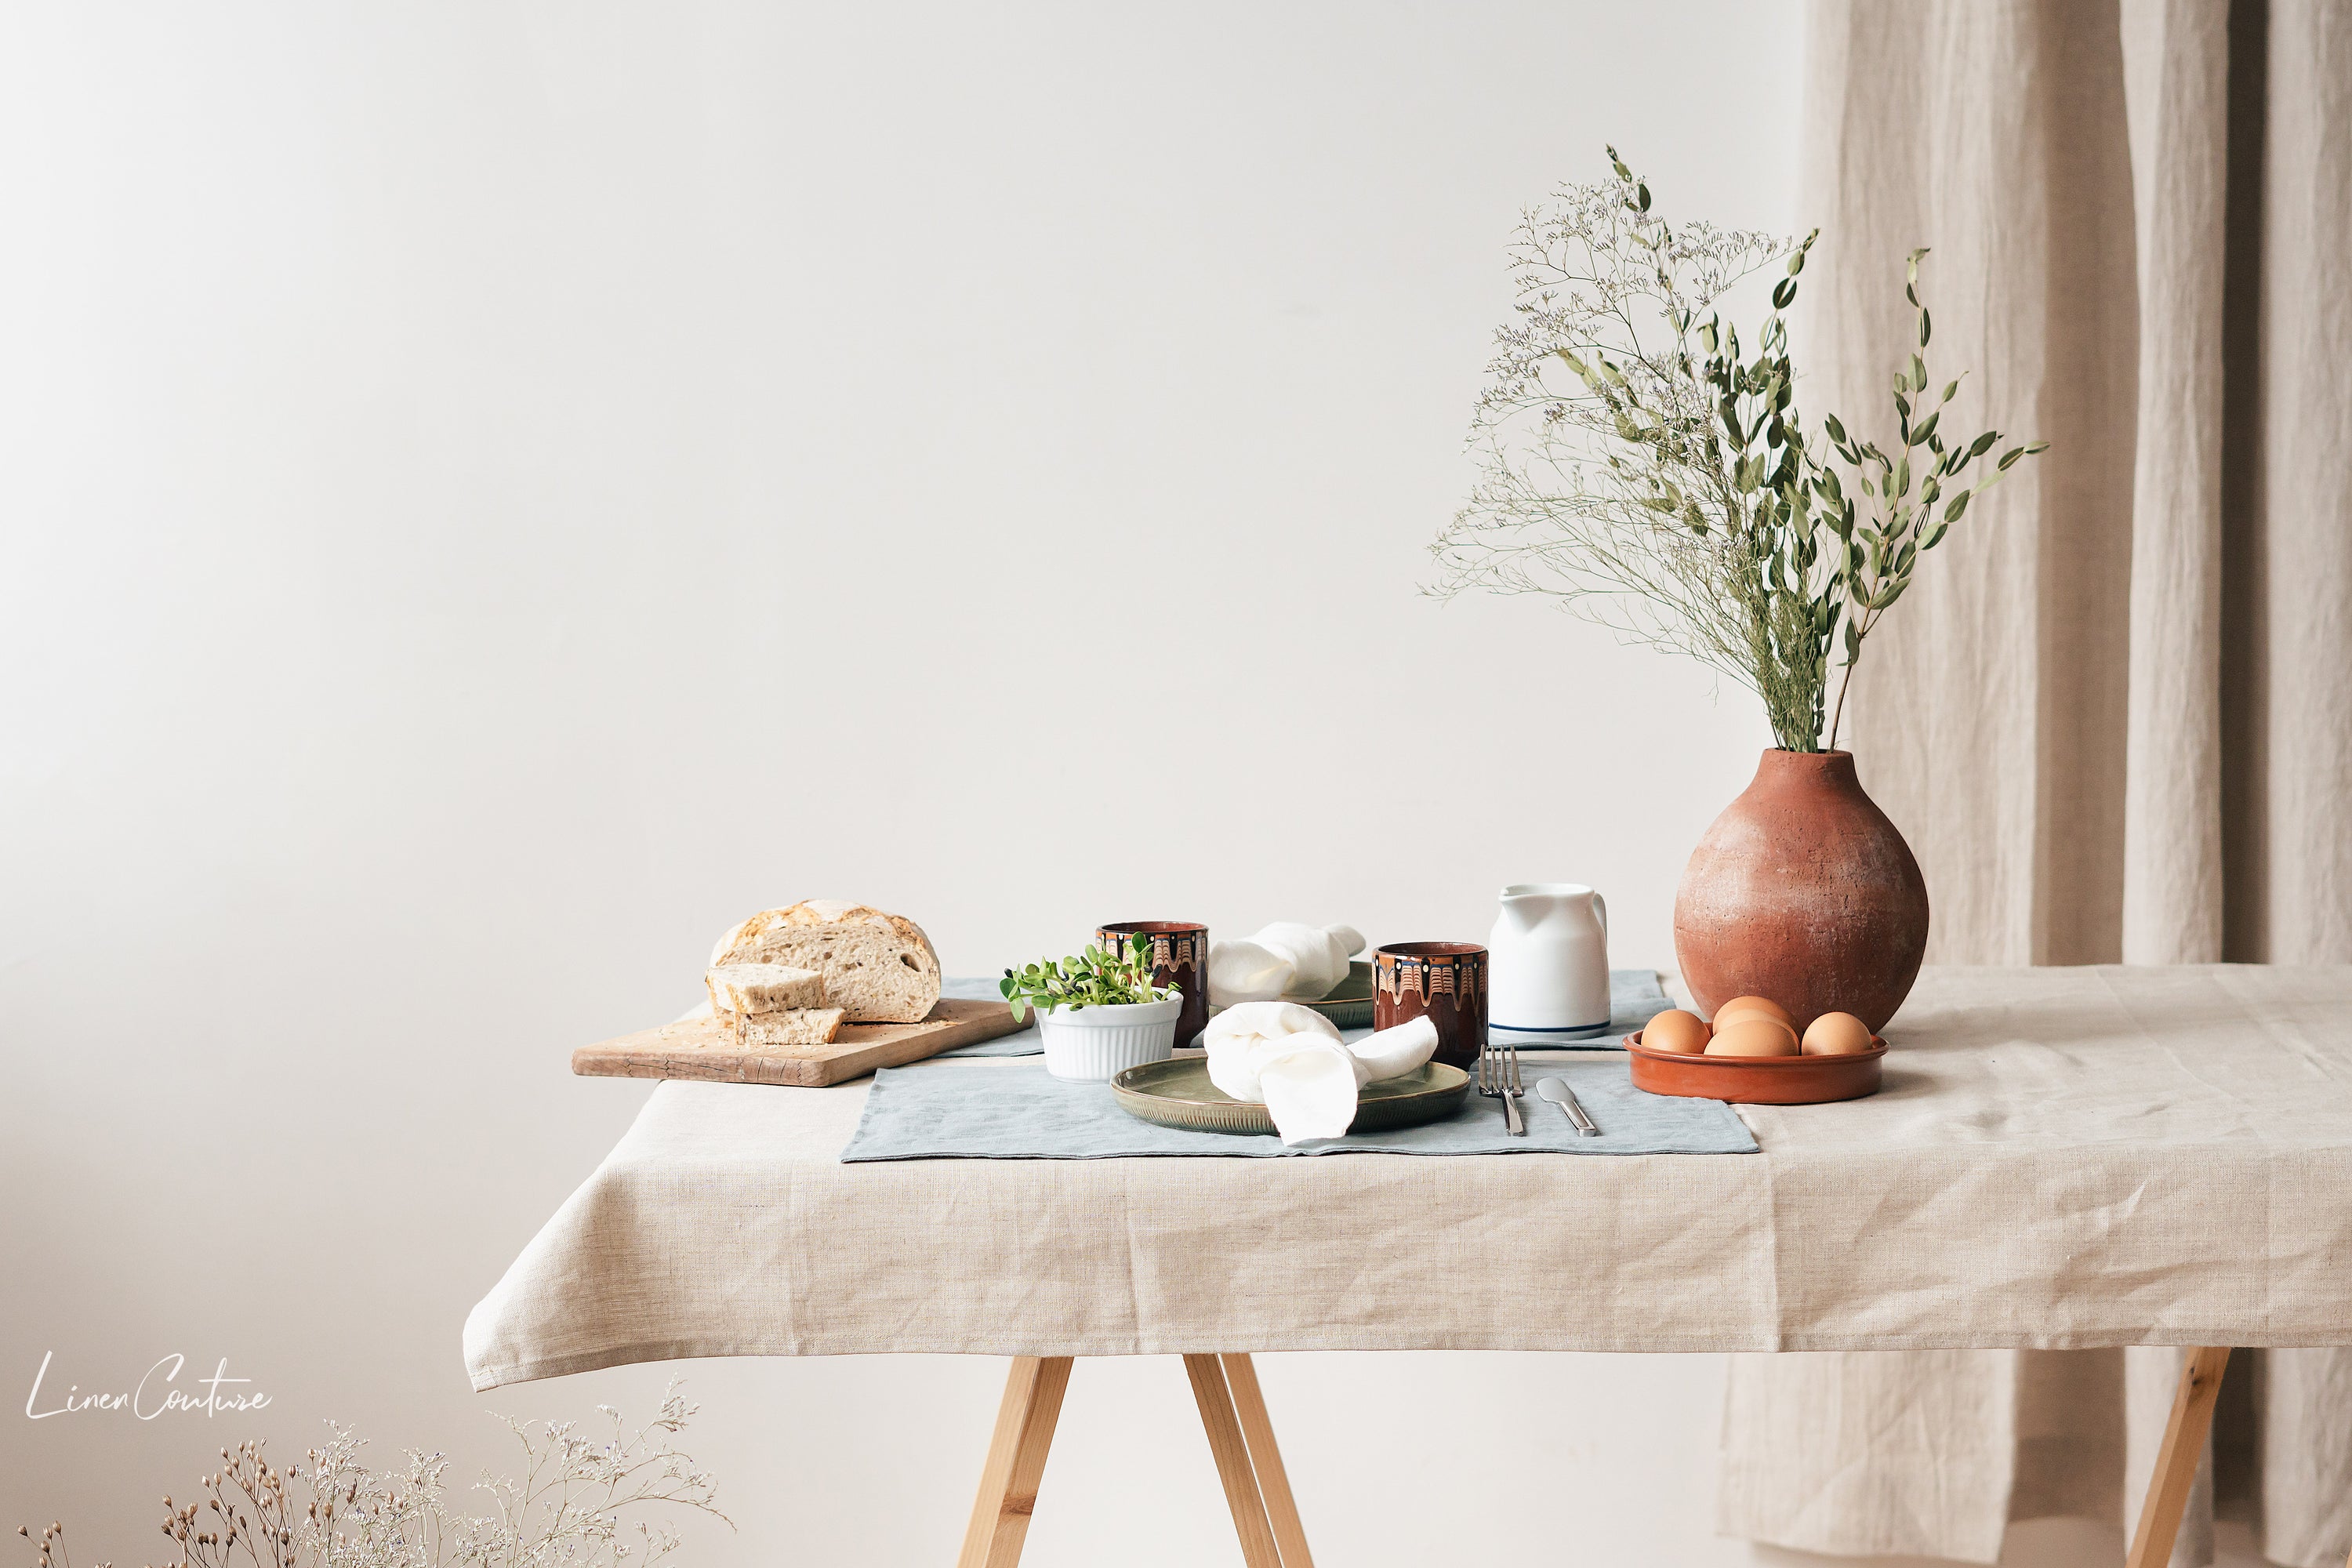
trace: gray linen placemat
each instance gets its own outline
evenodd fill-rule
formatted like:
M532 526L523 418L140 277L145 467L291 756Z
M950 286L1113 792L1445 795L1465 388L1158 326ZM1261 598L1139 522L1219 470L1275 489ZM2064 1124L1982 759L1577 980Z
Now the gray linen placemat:
M1642 1027L1652 1016L1672 1005L1663 992L1657 972L1646 969L1612 970L1612 1023L1609 1031L1589 1040L1540 1046L1528 1048L1545 1050L1596 1050L1619 1048L1623 1036ZM1043 1051L1039 1037L1034 1026L1018 1033L944 1051L932 1059L1032 1056ZM998 980L982 976L945 979L942 994L949 997L979 1000L999 999Z
M1602 1135L1579 1138L1559 1108L1536 1097L1532 1076L1522 1106L1530 1131L1526 1138L1507 1135L1498 1102L1473 1093L1458 1114L1444 1121L1286 1147L1276 1137L1202 1132L1164 1128L1139 1120L1120 1109L1107 1084L1063 1082L1033 1063L950 1063L935 1059L877 1073L856 1134L839 1157L845 1162L950 1158L1093 1159L1139 1156L1271 1157L1362 1152L1420 1155L1540 1152L1588 1154L1751 1153L1759 1147L1739 1117L1724 1102L1654 1096L1633 1089L1623 1062L1583 1061L1545 1069L1567 1078Z

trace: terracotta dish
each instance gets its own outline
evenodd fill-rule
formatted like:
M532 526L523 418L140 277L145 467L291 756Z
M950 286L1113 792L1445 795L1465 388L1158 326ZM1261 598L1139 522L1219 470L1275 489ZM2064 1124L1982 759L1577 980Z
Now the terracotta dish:
M1640 1030L1624 1038L1634 1088L1663 1096L1712 1099L1736 1103L1791 1105L1822 1103L1867 1097L1881 1088L1881 1061L1888 1049L1883 1037L1874 1035L1869 1051L1845 1056L1792 1056L1749 1058L1683 1055L1644 1048Z

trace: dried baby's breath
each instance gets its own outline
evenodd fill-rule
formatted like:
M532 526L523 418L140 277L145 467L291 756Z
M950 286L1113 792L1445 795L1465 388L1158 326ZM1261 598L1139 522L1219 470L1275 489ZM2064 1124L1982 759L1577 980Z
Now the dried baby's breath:
M1997 432L1948 446L1937 426L1959 382L1930 400L1924 360L1931 322L1916 294L1918 255L1910 258L1906 293L1917 312L1918 347L1893 384L1900 441L1891 453L1826 420L1826 440L1809 444L1797 407L1784 319L1812 240L1665 220L1653 210L1650 190L1611 149L1612 181L1561 188L1549 205L1525 212L1509 251L1517 294L1514 320L1500 329L1469 437L1482 468L1468 502L1433 544L1441 596L1469 590L1546 595L1633 639L1695 657L1758 692L1781 746L1808 752L1822 745L1832 654L1842 640L1848 678L1870 630L1904 591L1916 561L1966 510L1969 500L2040 445L2013 448L1973 488L1958 482L1999 441ZM1785 266L1748 353L1721 304L1738 280L1776 263ZM1822 459L1830 453L1844 462L1850 483Z
M375 1470L362 1458L364 1443L347 1428L331 1423L328 1442L280 1472L256 1441L220 1450L221 1467L199 1481L199 1500L178 1505L167 1495L163 1530L177 1554L163 1568L615 1568L659 1563L683 1543L667 1515L681 1510L727 1521L715 1506L715 1485L673 1441L699 1408L684 1401L673 1381L654 1420L632 1430L618 1411L600 1405L601 1426L584 1432L577 1423L506 1422L522 1448L521 1478L486 1477L470 1489L489 1495L488 1514L466 1512L448 1493L445 1456L409 1450L400 1467ZM65 1568L61 1525L42 1533L37 1568Z

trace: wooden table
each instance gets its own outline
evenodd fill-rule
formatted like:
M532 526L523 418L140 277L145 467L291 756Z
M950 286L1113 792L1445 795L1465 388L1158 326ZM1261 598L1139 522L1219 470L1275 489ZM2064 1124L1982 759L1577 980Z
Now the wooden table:
M1541 1154L841 1163L865 1102L865 1084L811 1089L671 1082L468 1318L466 1356L477 1388L630 1362L692 1356L959 1352L1015 1358L961 1559L969 1565L1016 1563L1075 1360L1095 1355L1181 1354L1250 1568L1305 1568L1309 1553L1248 1352L1402 1349L1701 1352L2179 1346L2185 1371L2132 1549L2135 1568L2168 1560L2231 1344L2286 1348L2352 1342L2352 969L2180 969L1929 970L1893 1026L1882 1093L1840 1106L1742 1109L1762 1153L1618 1157Z

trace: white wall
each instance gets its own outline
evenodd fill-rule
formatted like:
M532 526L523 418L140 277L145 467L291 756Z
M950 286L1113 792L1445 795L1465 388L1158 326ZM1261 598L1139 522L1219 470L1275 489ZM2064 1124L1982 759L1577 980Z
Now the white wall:
M463 1312L626 1124L646 1088L567 1076L566 1051L682 1006L713 933L752 909L814 894L861 898L918 916L963 973L1075 943L1103 917L1351 920L1378 940L1481 932L1501 880L1583 877L1612 895L1621 961L1662 961L1680 863L1767 738L1741 694L1528 603L1417 598L1423 545L1466 485L1461 431L1506 288L1498 247L1516 209L1619 142L1668 203L1731 222L1791 226L1797 5L403 5L13 7L0 28L0 988L9 1134L0 1145L0 1521L68 1520L84 1562L147 1554L157 1498L247 1434L297 1451L330 1415L475 1466L499 1455L485 1414L651 1408L658 1367L472 1396L457 1359ZM1492 1561L1748 1562L1707 1530L1719 1365L1709 1359L1339 1357L1271 1359L1265 1373L1326 1559L1377 1565L1452 1558L1460 1524L1391 1511L1398 1459L1450 1499L1477 1472L1554 1503L1474 1531ZM742 1534L696 1539L705 1563L919 1563L952 1550L994 1401L997 1363L932 1360L698 1364L698 1440ZM1234 1555L1175 1365L1082 1366L1030 1561L1175 1563ZM173 1350L252 1377L276 1397L266 1417L147 1423L92 1413L30 1422L18 1405L45 1352L58 1381L112 1386ZM1162 1494L1187 1503L1137 1538L1129 1510Z

